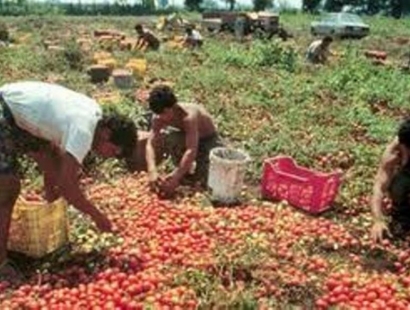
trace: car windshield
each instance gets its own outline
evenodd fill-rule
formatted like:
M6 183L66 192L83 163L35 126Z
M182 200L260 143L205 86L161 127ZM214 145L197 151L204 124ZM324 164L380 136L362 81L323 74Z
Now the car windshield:
M362 23L362 21L360 17L356 15L352 14L345 14L332 13L325 15L322 20L322 22L325 22L330 23L328 22L335 23L345 22L352 23Z
M327 14L327 15L323 17L322 21L325 22L336 22L338 18L337 14Z
M362 21L360 17L356 15L352 14L341 14L341 21L345 22L354 23L362 23Z

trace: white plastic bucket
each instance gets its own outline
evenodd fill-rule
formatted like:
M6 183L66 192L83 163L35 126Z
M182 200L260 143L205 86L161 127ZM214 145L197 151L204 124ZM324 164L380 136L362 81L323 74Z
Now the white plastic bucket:
M238 201L242 188L246 166L250 160L249 155L239 150L230 148L218 147L211 150L210 155L210 164L208 178L208 186L211 190L212 194L212 200L224 203L234 203Z

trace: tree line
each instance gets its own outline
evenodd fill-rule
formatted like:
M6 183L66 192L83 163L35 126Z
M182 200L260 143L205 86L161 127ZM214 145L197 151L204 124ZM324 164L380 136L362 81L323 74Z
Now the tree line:
M23 0L0 0L0 16L13 16L36 15L44 15L55 14L79 16L96 15L135 15L156 14L165 13L172 10L172 8L164 10L156 10L155 4L154 0L144 0L140 3L131 4L123 0L119 0L111 4L102 2L98 3L81 3L81 0L77 2L67 3L68 2L61 3L50 0L42 2Z
M396 18L399 18L406 14L410 13L410 0L328 0L324 1L320 0L303 0L303 11L313 13L322 8L326 11L339 12L343 7L348 5L355 7L358 12L362 14L372 15L382 13L388 16L392 16Z
M118 0L113 3L81 3L81 1L69 3L61 3L51 0L44 2L39 2L27 0L0 0L0 15L5 16L11 16L51 14L76 15L76 16L89 15L133 15L162 14L174 11L177 8L157 9L154 0L142 0L142 2L130 4L125 0ZM350 5L356 7L359 13L372 15L380 13L398 18L406 14L410 13L410 0L303 0L303 5L302 10L306 12L313 13L317 12L322 9L326 11L339 12L345 5ZM191 11L203 11L207 5L214 3L214 5L216 0L184 0L185 8ZM272 7L275 0L252 0L254 11L260 11ZM234 10L237 4L236 0L221 0L225 2L230 10Z

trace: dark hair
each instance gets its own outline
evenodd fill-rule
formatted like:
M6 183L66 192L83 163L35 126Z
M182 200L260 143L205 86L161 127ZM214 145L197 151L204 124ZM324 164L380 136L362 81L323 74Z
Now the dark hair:
M191 34L193 31L193 27L191 26L187 26L185 29L185 30L187 34Z
M138 23L138 24L135 25L134 29L138 32L143 30L143 29L142 25Z
M159 85L154 87L150 93L149 98L149 106L152 112L156 114L161 114L166 108L170 108L174 106L177 102L177 99L173 91L169 86L165 85Z
M110 141L117 146L121 148L121 154L117 157L122 158L131 156L134 150L137 143L137 129L135 123L128 117L121 115L115 111L109 111L109 113L105 114L98 124L98 128L108 128L111 132Z
M407 120L403 121L399 128L398 133L399 143L402 144L408 148L410 148L410 119L405 119Z
M323 39L323 42L328 43L329 43L333 42L333 38L329 36L325 36Z

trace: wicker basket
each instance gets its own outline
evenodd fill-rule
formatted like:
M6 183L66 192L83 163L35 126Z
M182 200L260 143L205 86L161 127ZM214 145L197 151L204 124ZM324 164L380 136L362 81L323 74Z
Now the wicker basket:
M67 205L65 201L60 199L50 204L43 202L28 202L20 197L17 201L13 211L8 244L8 249L12 251L19 252L31 257L38 258L50 253L65 245L68 241L68 224Z

